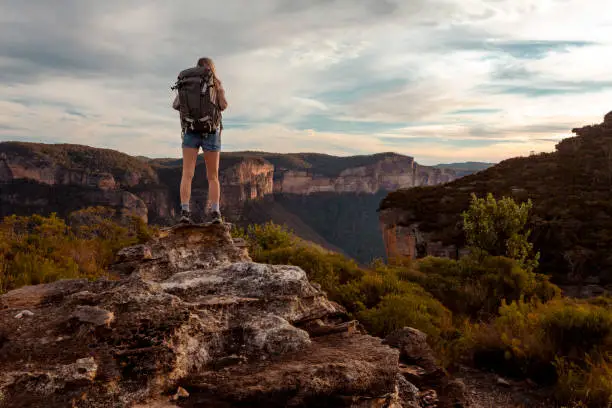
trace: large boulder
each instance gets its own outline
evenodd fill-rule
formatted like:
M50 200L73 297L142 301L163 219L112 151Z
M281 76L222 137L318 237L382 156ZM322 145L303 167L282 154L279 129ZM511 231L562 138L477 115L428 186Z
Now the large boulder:
M445 374L443 370L438 365L433 351L427 342L427 338L426 334L416 329L409 327L405 327L390 334L385 339L383 343L400 350L400 370L408 380L418 385L430 385L443 378Z
M422 389L414 388L415 392L410 393L411 397L403 397L404 407L409 406L408 401L416 395L418 399L418 405L411 406L446 408L444 407L461 408L467 408L473 405L465 384L461 381L448 376L438 364L432 349L427 342L427 335L419 330L409 327L405 327L388 335L382 343L400 350L399 370L404 379L413 387L417 386Z
M403 380L399 381L398 351L383 344L381 340L364 334L339 305L329 301L317 285L310 284L304 271L297 267L264 265L252 262L244 248L234 243L226 226L184 226L163 231L152 243L122 250L112 270L119 279L94 281L72 280L22 288L0 296L0 407L194 407L198 406L215 407L415 407L416 388Z

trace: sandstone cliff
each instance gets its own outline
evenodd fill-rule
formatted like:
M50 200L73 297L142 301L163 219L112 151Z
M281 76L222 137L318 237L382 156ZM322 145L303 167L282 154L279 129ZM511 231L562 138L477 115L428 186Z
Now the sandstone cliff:
M20 200L36 205L36 210L43 212L45 206L54 207L48 196L56 190L61 194L67 190L74 192L74 187L81 187L88 194L79 194L80 205L102 205L123 206L132 213L154 222L163 223L170 221L178 204L178 189L181 177L181 161L170 159L147 160L133 157L111 150L64 144L52 145L12 142L0 143L0 185L4 186L2 197L5 205L4 213L10 213L6 206L14 205L17 213ZM243 203L275 194L352 193L374 194L380 191L390 191L403 188L444 183L454 180L457 176L454 170L418 165L412 157L388 153L366 156L340 157L310 154L280 155L265 153L240 152L226 154L221 162L220 179L223 186L222 206L232 213L240 214ZM207 194L205 165L200 160L193 185L193 206L201 212ZM23 196L15 185L23 184L26 180L34 197ZM33 191L36 184L42 185L37 194Z
M0 144L0 183L5 183L20 179L28 179L50 185L59 185L78 184L98 188L102 190L111 190L145 184L154 184L158 182L156 173L150 166L125 154L106 149L95 149L85 146L64 144L50 145L31 143L5 142Z
M253 263L244 249L231 238L227 226L189 226L165 230L151 243L121 250L113 270L119 280L70 280L22 288L0 296L0 407L220 407L382 407L391 408L436 406L435 391L422 392L405 378L444 382L421 332L408 328L393 334L384 342L362 332L358 323L349 320L342 307L328 300L317 285L309 283L303 270L292 266L276 266ZM440 390L448 393L445 406L468 406L449 381Z
M95 149L78 145L51 145L28 143L6 142L0 144L0 197L2 214L39 212L44 213L53 211L63 213L68 209L73 210L85 205L102 205L118 208L147 220L148 210L146 204L136 195L128 190L140 186L153 186L159 183L157 174L150 166L121 153L106 149Z
M316 193L355 193L374 194L380 191L392 191L399 188L406 188L424 185L433 185L453 181L457 176L454 170L418 165L412 157L389 153L385 153L368 156L338 157L315 154L295 154L289 155L295 160L289 161L285 158L280 159L277 154L261 153L261 157L275 164L274 192L280 194L289 194L306 195ZM244 152L247 156L254 153Z
M176 216L175 211L179 204L179 188L181 177L180 161L147 161L114 151L78 145L51 145L28 143L6 142L0 144L0 215L56 212L63 215L83 207L100 205L113 207L140 217L149 222L161 224L173 223ZM229 214L238 213L245 201L262 198L273 193L273 166L262 159L240 159L230 158L221 162L220 180L224 188L223 204ZM202 212L207 195L207 187L205 166L201 162L196 170L197 175L194 180L192 202L196 211Z
M389 256L421 256L430 255L454 257L460 256L464 244L460 215L468 206L471 192L482 196L491 191L496 197L509 196L520 202L531 198L534 203L534 216L531 222L535 247L541 254L540 263L542 272L552 274L556 281L612 283L612 260L607 249L612 243L612 202L609 197L612 186L612 112L609 112L601 124L572 129L577 136L560 141L555 152L510 159L476 174L470 175L442 186L398 190L388 195L381 203L379 210L381 228Z
M418 165L412 157L389 153L359 156L339 157L315 153L281 154L254 152L224 152L220 164L220 180L222 187L221 209L226 218L243 226L253 222L271 221L282 224L288 222L298 235L319 243L330 249L339 249L362 263L384 255L375 213L379 200L387 191L449 182L457 177L457 171ZM11 214L58 213L61 217L84 207L103 205L140 217L152 224L167 225L176 223L182 167L181 159L152 159L132 157L115 151L78 145L0 142L0 217ZM205 166L200 156L193 181L191 206L196 219L202 218L208 193Z
M285 171L274 184L274 192L304 195L323 192L342 193L360 193L373 194L381 190L390 191L400 188L407 188L424 185L434 185L449 182L456 178L454 172L444 169L436 169L420 166L410 160L411 164L405 166L395 161L395 166L383 166L388 163L377 163L373 166L352 168L345 170L337 177L324 177L304 171Z

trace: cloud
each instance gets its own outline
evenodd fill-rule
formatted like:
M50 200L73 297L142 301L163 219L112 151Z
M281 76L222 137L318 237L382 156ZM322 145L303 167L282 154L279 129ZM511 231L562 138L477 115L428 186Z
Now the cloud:
M584 94L598 92L612 88L612 81L595 81L591 80L577 81L537 81L533 80L531 85L527 84L523 85L519 84L497 85L486 85L485 89L492 94L497 92L501 93L522 95L532 97L553 96L563 94Z
M231 150L315 151L342 155L395 150L415 156L421 162L452 159L496 160L532 150L554 148L554 141L569 134L571 127L598 122L608 110L612 91L607 58L612 50L606 18L612 11L611 2L567 0L432 0L315 0L308 2L281 0L242 1L178 0L173 3L160 0L57 0L55 1L0 2L0 139L80 143L151 156L178 156L180 139L176 112L169 108L173 97L169 87L179 71L205 55L215 59L230 105L225 115L224 148Z
M449 114L454 115L472 115L483 114L498 113L502 111L501 109L489 108L474 108L470 109L461 109L450 112L449 113Z
M467 50L476 50L481 51L505 53L513 57L523 59L540 59L545 57L552 52L568 52L574 48L596 45L596 43L587 41L561 41L547 40L543 41L537 40L500 41L484 39L478 40L470 40L464 41L456 40L449 43L453 48Z

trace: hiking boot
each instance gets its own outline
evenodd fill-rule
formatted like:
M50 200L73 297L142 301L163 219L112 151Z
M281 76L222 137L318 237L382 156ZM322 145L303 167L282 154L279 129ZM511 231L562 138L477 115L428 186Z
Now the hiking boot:
M193 224L190 211L184 210L182 210L181 213L181 217L179 223L182 224Z
M222 217L219 211L213 211L211 214L211 223L214 224L220 224L223 222Z

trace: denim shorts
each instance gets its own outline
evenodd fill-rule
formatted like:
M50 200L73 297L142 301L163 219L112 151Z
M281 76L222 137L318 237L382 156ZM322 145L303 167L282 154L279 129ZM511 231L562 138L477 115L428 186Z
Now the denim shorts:
M218 128L215 133L205 134L194 132L186 132L182 134L182 148L194 148L199 150L200 146L203 151L216 152L221 151L221 138L220 131Z

